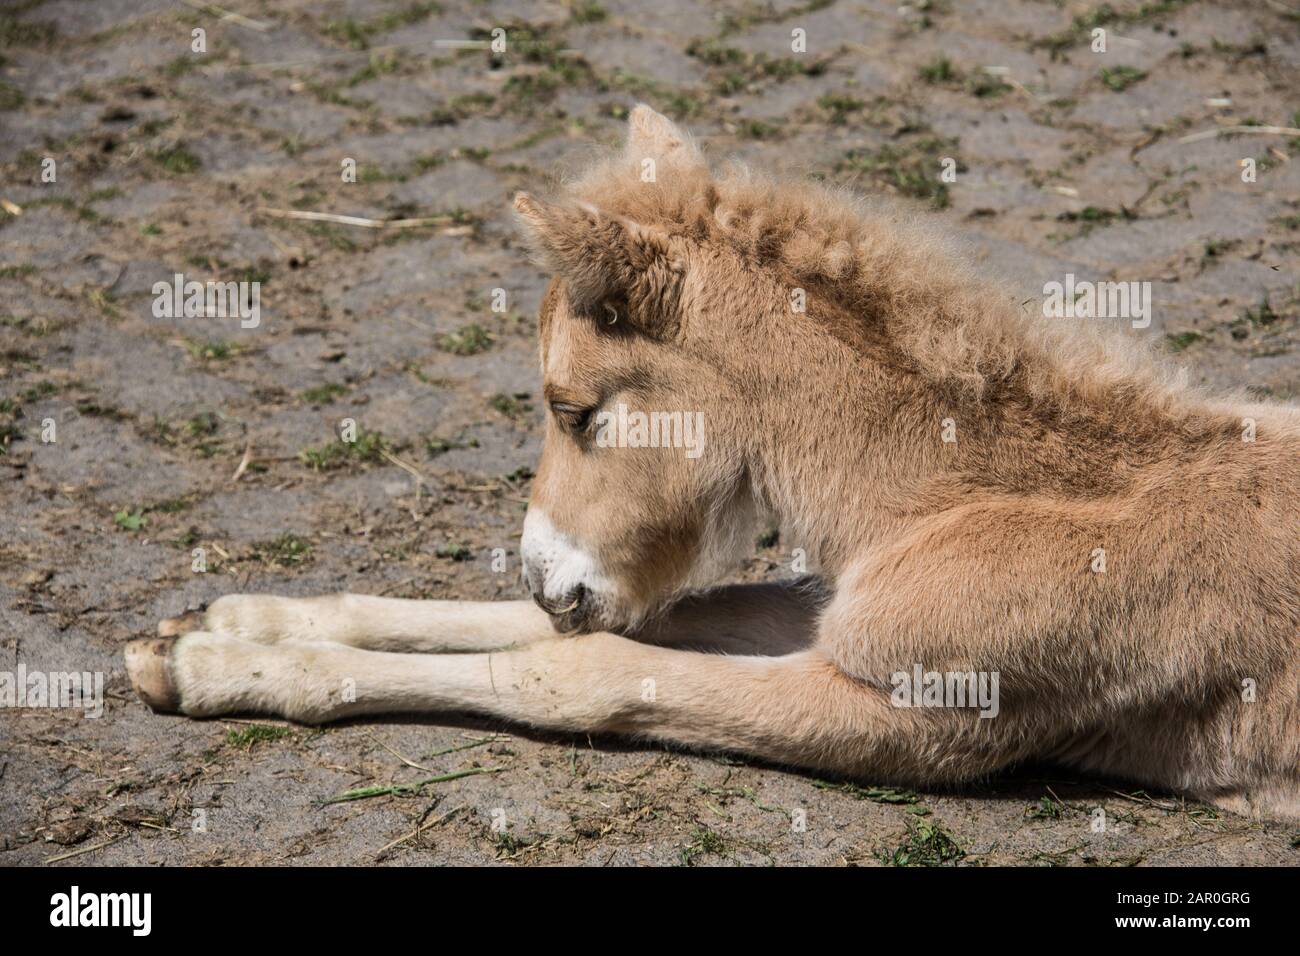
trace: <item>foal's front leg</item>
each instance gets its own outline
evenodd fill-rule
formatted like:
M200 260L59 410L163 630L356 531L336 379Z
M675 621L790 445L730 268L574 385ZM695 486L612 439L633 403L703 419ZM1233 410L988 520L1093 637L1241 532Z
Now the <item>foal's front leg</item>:
M531 601L482 601L416 600L345 594L303 598L250 594L223 595L203 610L159 622L159 636L174 637L198 631L226 634L257 643L308 641L338 643L369 650L429 653L487 651L521 646L558 637L547 614ZM642 626L633 636L645 642L716 652L782 654L810 645L824 594L811 579L792 582L732 585L688 596Z
M548 615L531 601L484 601L416 600L343 593L304 598L254 594L225 595L203 609L159 622L158 633L165 638L198 631L221 633L256 643L272 644L284 641L332 642L372 650L416 652L466 652L499 649L556 637Z

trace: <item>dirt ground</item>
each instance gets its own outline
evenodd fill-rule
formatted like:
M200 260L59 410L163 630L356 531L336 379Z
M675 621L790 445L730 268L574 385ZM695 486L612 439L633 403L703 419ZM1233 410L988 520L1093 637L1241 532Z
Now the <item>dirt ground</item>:
M1300 123L1300 2L850 0L711 4L686 0L550 3L221 0L245 19L165 0L6 0L0 25L0 670L99 671L107 677L102 718L67 709L0 708L0 864L443 863L996 865L1293 864L1300 862L1296 828L1245 820L1172 797L1038 767L959 793L917 793L835 782L746 762L583 738L542 736L475 720L394 719L309 729L268 721L155 717L129 692L120 647L186 607L238 590L306 595L343 590L427 598L519 598L517 540L541 433L534 317L545 277L525 261L506 203L517 188L538 190L620 135L628 107L642 99L689 125L714 155L913 197L915 213L967 238L968 252L1039 297L1043 283L1065 277L1151 280L1155 307L1150 329L1184 359L1192 380L1292 400L1300 387L1300 139L1270 132L1182 139L1220 126ZM243 330L235 318L155 318L151 287L180 271L187 279L260 281L261 325ZM283 210L430 221L411 228L379 228L287 218ZM784 576L791 561L779 538L758 543L744 577ZM395 785L401 789L331 803L345 791ZM362 430L354 446L335 440L344 418ZM475 45L506 27L504 55ZM956 182L939 180L942 158L957 159ZM791 54L793 29L806 30L807 53ZM1091 51L1093 28L1106 30L1107 52ZM193 28L205 29L206 53L191 52ZM356 159L356 182L342 183L343 159ZM41 181L44 158L55 160L56 182Z

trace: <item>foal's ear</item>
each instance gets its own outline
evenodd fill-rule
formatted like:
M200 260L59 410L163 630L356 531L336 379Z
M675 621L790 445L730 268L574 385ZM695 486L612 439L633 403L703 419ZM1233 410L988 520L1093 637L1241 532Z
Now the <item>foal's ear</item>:
M671 121L645 104L639 104L630 111L628 136L625 152L626 158L640 165L647 159L652 160L658 165L674 166L684 169L703 169L705 165L703 156L689 135L680 129Z
M564 281L569 303L579 312L608 323L624 322L656 337L669 332L678 324L678 303L685 266L680 257L673 254L668 237L660 231L605 213L587 204L552 204L519 192L513 205L539 258Z

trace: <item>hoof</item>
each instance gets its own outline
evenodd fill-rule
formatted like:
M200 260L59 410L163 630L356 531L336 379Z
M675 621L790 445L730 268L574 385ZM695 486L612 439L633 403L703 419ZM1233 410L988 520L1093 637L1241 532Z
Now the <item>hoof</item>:
M144 639L130 641L124 648L124 657L129 678L136 693L153 711L163 713L175 713L179 711L180 699L172 676L171 653L175 643L174 639Z
M176 637L192 631L200 631L204 629L205 608L200 608L195 610L188 611L180 616L161 620L157 629L159 637Z

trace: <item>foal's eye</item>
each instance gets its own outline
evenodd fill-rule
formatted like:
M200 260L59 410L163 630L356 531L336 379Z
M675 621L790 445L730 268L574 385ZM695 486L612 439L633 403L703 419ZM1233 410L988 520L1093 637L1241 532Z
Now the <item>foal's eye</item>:
M585 431L590 421L594 408L581 406L564 402L552 402L549 407L557 419L568 431L579 433Z

